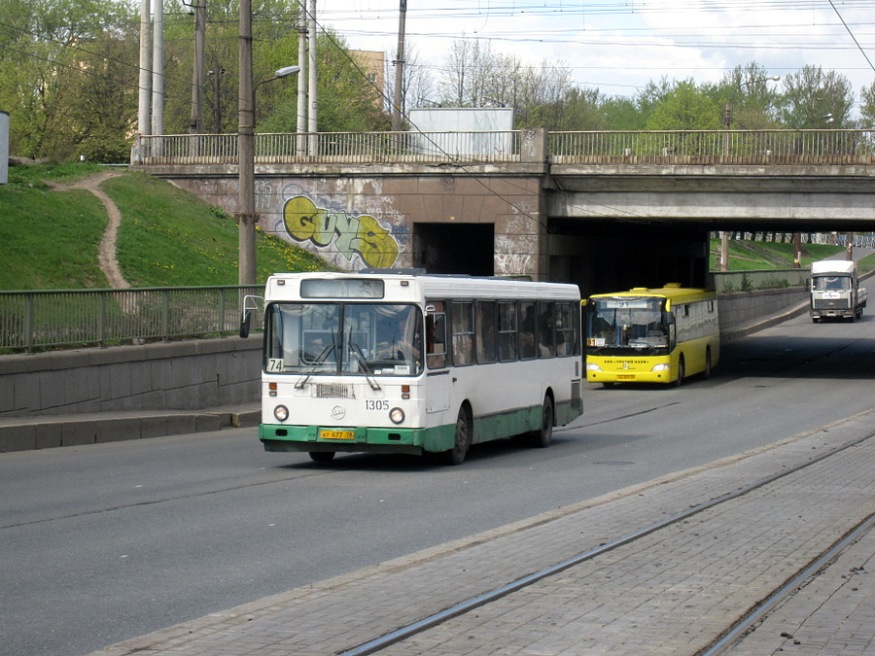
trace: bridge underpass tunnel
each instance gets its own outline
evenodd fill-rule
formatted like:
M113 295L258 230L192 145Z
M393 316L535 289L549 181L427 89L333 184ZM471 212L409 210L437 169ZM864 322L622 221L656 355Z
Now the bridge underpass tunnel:
M551 220L549 226L550 280L578 283L583 295L624 290L634 287L661 287L669 281L692 287L706 287L709 268L709 230L699 226L676 226L610 221L594 221L575 219Z
M495 276L494 265L494 225L490 223L461 223L413 223L413 235L414 267L423 268L429 273L440 274L466 274L474 276Z

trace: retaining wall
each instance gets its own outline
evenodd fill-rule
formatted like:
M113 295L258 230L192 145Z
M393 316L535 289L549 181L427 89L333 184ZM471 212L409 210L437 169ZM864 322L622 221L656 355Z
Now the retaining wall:
M803 287L720 294L719 299L721 341L728 342L770 325L771 325L808 310L808 293Z
M260 396L261 338L256 335L246 340L235 337L154 344L0 356L0 418L145 410L200 410L225 406L231 407L259 402ZM801 288L779 290L743 292L720 296L720 318L721 332L725 340L737 338L761 326L765 317L785 318L786 313L806 302L806 293Z
M154 344L0 356L0 418L40 415L61 415L139 410L195 410L252 403L259 399L262 340L258 335L246 340L235 337Z

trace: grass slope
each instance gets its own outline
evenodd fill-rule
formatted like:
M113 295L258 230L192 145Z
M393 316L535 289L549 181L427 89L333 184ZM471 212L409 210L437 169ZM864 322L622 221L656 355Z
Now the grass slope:
M108 288L108 283L98 264L98 247L108 220L104 207L94 195L84 190L53 191L45 181L67 184L105 170L97 166L75 164L59 166L10 167L9 185L0 186L0 241L4 246L3 264L0 268L0 290L26 290ZM237 285L238 234L235 220L230 216L169 184L144 174L119 170L120 175L104 183L102 188L118 206L122 215L116 252L124 278L134 287ZM271 272L331 269L322 259L279 239L257 232L256 239L258 278L262 282Z

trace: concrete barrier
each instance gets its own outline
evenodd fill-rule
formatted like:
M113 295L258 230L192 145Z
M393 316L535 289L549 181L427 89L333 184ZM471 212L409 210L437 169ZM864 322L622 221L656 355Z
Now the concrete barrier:
M0 418L145 410L196 410L221 406L230 406L259 401L262 340L256 337L246 340L234 338L183 341L167 343L0 356Z
M797 315L808 309L808 295L803 287L788 288L719 294L719 314L721 340L727 342L742 337L755 331Z

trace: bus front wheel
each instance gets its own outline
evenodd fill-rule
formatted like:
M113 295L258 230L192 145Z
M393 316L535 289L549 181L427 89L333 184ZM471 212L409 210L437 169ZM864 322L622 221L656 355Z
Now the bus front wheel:
M679 387L683 382L685 375L685 361L683 356L680 356L678 363L678 374L676 379L673 384L675 387Z
M462 464L464 461L471 443L471 423L468 411L465 406L460 408L456 423L454 445L453 449L446 453L447 464L458 465Z
M316 451L308 453L312 461L318 463L327 463L332 461L335 456L335 452L319 451Z

